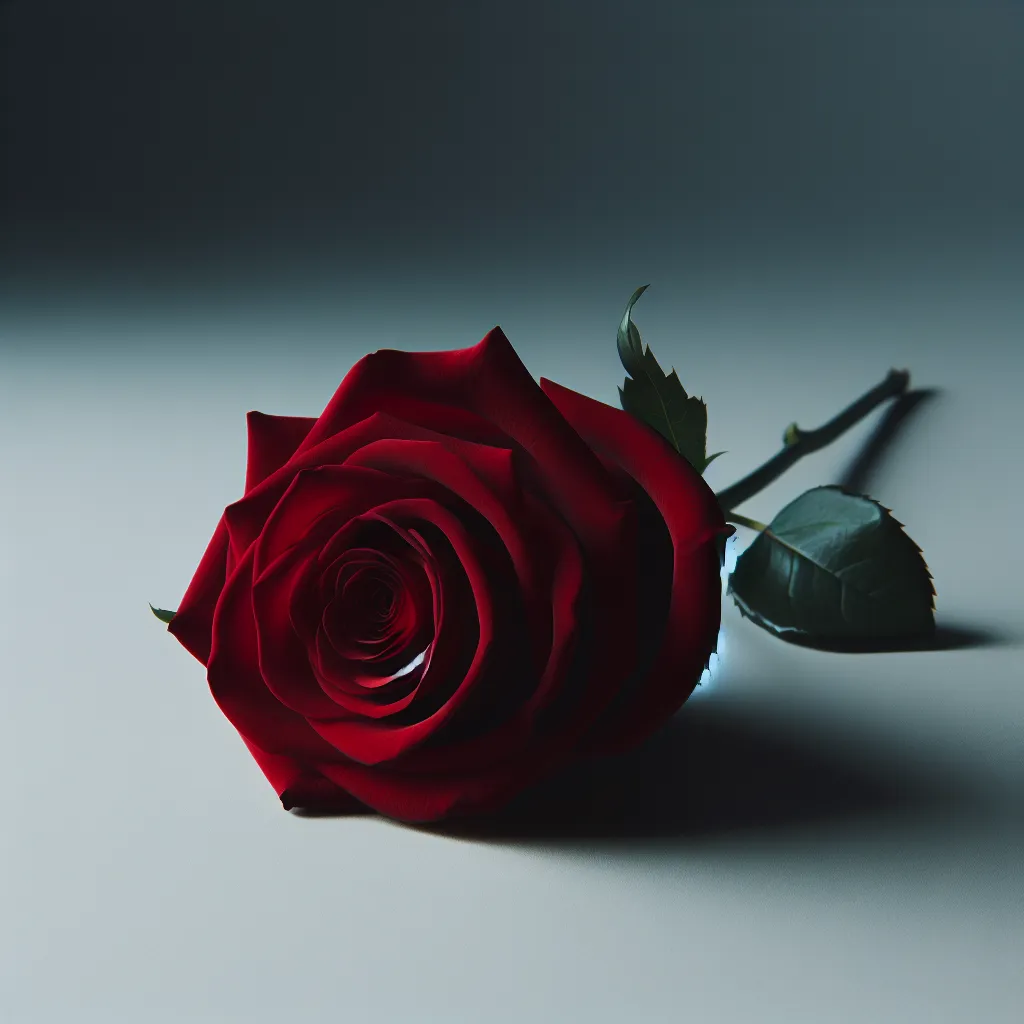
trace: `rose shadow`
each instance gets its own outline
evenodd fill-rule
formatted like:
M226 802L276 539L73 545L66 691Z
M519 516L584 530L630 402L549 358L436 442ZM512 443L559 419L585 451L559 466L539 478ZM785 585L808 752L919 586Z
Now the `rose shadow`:
M569 845L607 841L622 845L650 845L821 827L862 819L916 817L948 804L955 796L949 780L917 776L894 756L890 765L881 758L875 741L860 746L874 751L872 759L840 751L827 737L811 738L809 723L786 724L776 715L760 714L752 704L709 698L692 699L666 727L634 752L577 763L556 777L528 790L494 814L410 827L439 836L481 842Z

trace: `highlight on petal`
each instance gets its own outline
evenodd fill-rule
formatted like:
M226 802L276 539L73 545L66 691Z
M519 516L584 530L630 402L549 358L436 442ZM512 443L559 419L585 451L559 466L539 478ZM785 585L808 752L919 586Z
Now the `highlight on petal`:
M379 511L362 517L343 532L353 537L352 525L360 528L355 541L368 534L377 539L379 550L352 547L333 558L318 581L316 602L321 612L314 629L303 627L314 675L323 691L345 710L378 719L404 710L417 697L440 625L443 606L441 568L417 538L388 521ZM379 622L367 621L365 611L349 614L348 602L359 596L350 590L352 582L381 566L388 567L394 587L390 612Z

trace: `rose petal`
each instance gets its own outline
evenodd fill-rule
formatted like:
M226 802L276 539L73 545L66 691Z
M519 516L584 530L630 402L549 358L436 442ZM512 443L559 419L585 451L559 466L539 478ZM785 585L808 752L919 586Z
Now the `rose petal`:
M390 525L373 516L372 512L353 516L317 551L315 572L320 574L316 584L295 593L295 602L292 607L293 625L311 648L320 629L325 606L335 594L339 576L349 558L362 556L389 559L397 566L397 553L402 552L415 561L417 570L423 571L422 559L414 552L410 551L408 541L398 535Z
M346 458L365 444L384 436L394 436L405 428L402 422L392 417L376 413L315 446L303 448L290 458L287 463L257 484L240 499L225 508L232 556L238 559L260 534L264 525L278 503L299 472L343 464Z
M462 571L469 582L478 630L473 657L468 667L452 671L467 646L466 637L447 623L441 623L421 681L421 689L428 690L433 680L445 684L441 705L416 721L400 726L355 720L310 723L315 730L353 761L368 765L388 761L424 742L447 721L467 698L488 665L496 629L494 598L473 540L462 524L451 512L434 502L423 499L406 499L389 503L379 511L391 517L421 519L420 535L435 528L452 548L453 558L441 561L445 606L463 617L467 610L451 601L447 592L453 572Z
M384 546L391 547L391 542L398 540L406 554L405 558L415 563L415 571L423 573L425 587L416 586L414 594L422 624L421 629L410 642L408 656L387 669L389 675L396 673L427 648L430 654L426 664L381 685L375 685L367 679L361 667L345 660L326 639L319 628L308 635L314 674L323 690L344 708L377 718L396 713L408 706L423 682L426 666L434 665L433 677L427 680L424 692L429 692L442 670L442 663L449 665L453 657L436 648L434 641L440 630L445 605L439 573L444 569L417 536L392 522L384 514L389 507L386 503L382 508L361 517L336 535L321 554L328 559L342 539L356 535L352 527L380 527L385 533L377 535ZM469 586L449 570L448 588L457 598Z
M418 613L426 609L431 594L420 569L414 577L410 572L402 570L382 553L374 559L352 559L341 571L337 591L324 608L321 632L338 652L354 661L378 663L399 655L404 651L424 620ZM387 609L373 607L373 594L387 601Z
M699 473L658 434L627 413L543 379L540 385L578 432L597 451L619 465L649 494L665 523L674 547L671 601L661 648L651 669L630 693L628 702L615 701L595 730L586 750L602 754L630 750L665 722L684 702L698 682L716 640L721 620L720 567L714 537L735 532L726 522L715 495Z
M255 625L258 665L264 684L286 707L303 716L328 717L345 713L319 686L313 672L306 643L293 626L291 612L294 592L315 565L316 549L314 540L311 551L294 550L284 553L260 574L252 586L252 607Z
M348 521L391 500L409 496L438 497L438 489L427 482L398 478L377 470L341 465L327 465L298 471L288 487L266 520L253 546L256 553L255 570L258 577L275 558L301 542L308 546L314 534L320 548ZM231 506L226 512L231 530Z
M555 761L537 757L523 767L520 774L512 774L503 770L482 772L465 777L451 777L413 774L376 767L369 768L358 764L333 763L320 766L321 772L374 811L400 821L421 824L493 810L518 793L551 774L558 767Z
M553 598L559 618L554 634L559 637L540 687L533 678L534 699L496 728L473 731L472 725L460 731L471 739L453 743L450 729L439 735L438 743L406 750L392 764L403 773L433 772L474 774L488 765L509 781L524 777L534 759L556 763L570 757L578 740L614 697L636 660L636 622L630 617L622 618L618 607L635 608L637 579L632 560L636 542L635 509L616 492L616 531L601 539L614 558L602 563L588 551L587 564L591 569L587 597L587 637L582 650L576 648L581 583L578 571L583 564L576 547L578 541L562 522L565 538L556 548L577 554L559 566L559 586ZM485 680L473 692L500 695L510 684L508 676L502 674L500 660L495 658Z
M661 435L628 413L542 378L541 387L562 414L594 450L611 459L633 478L652 499L669 525L675 546L693 550L721 533L734 531L726 522L714 492L703 478Z
M278 795L285 809L299 808L338 814L365 814L371 810L337 784L318 772L289 757L268 753L243 736L243 741L267 779Z
M245 487L246 494L272 474L286 464L315 423L317 418L268 415L257 411L247 413L248 448Z
M211 651L207 669L207 676L211 691L220 708L238 731L265 751L317 762L341 759L339 753L313 730L305 718L285 706L267 688L259 669L257 636L252 604L252 579L253 553L251 548L227 580L214 614Z
M350 457L346 465L374 468L391 473L414 473L445 486L487 520L506 550L513 566L530 626L532 653L538 674L546 661L550 645L550 622L542 592L550 575L550 566L556 555L551 549L551 535L541 530L538 517L527 503L514 471L513 451L452 439L436 441L386 439L368 444Z
M253 587L253 607L257 633L259 665L265 684L283 704L306 717L321 718L346 717L346 713L364 713L377 718L408 705L416 679L398 680L372 694L359 684L352 664L339 659L325 667L321 650L322 630L301 630L296 627L296 614L308 615L312 600L303 593L314 589L320 551L318 531L312 531L296 546L283 552L260 574ZM432 638L429 582L410 587L410 597L418 598L423 625L396 639L396 646L420 643L415 651L396 650L389 662L383 662L384 650L377 660L379 674L397 674ZM351 519L336 534L354 535ZM354 680L346 682L345 673ZM253 547L254 559L259 547Z
M499 327L492 330L474 347L453 351L420 353L380 350L362 358L351 370L300 447L299 455L380 410L405 418L424 400L445 408L467 410L494 425L531 455L539 480L555 505L587 544L600 548L619 527L615 491L599 460L563 418L527 370Z
M594 685L605 660L593 627L592 595L586 592L582 554L563 523L567 542L559 545L548 598L553 643L544 669L526 697L498 722L485 729L471 723L465 730L445 731L443 743L413 750L394 765L402 772L470 776L484 770L505 771L512 776L522 776L529 762L550 757L568 759L574 752L575 740L602 711L614 691ZM492 695L500 677L496 677L485 689Z
M173 618L167 630L196 658L205 665L209 662L214 611L227 575L226 562L228 547L228 534L225 520L222 516Z
M385 684L372 687L360 685L363 678L351 671L351 664L343 659L323 639L318 638L313 665L313 673L324 693L342 708L354 715L377 719L394 715L408 707L416 697L422 677L422 668L390 679ZM337 714L333 719L345 717ZM404 666L398 665L395 672Z

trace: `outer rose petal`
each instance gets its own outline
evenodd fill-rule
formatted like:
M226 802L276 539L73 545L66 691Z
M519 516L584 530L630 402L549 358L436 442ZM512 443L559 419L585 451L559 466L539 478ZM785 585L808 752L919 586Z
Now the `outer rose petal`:
M256 411L247 413L248 449L245 488L246 494L285 464L308 434L311 428L316 422L316 418L267 415Z
M228 551L228 533L225 520L222 516L190 583L175 615L168 627L168 631L195 657L205 665L209 662L211 646L213 616L217 601L226 581L226 562Z
M424 354L382 349L364 357L353 367L295 455L299 458L310 448L380 410L398 417L407 416L425 401L472 413L490 423L531 454L544 491L594 556L601 557L611 537L618 537L621 523L618 494L601 462L559 413L525 367L500 328L494 328L473 348Z
M451 777L397 772L354 764L326 764L322 766L323 773L378 813L408 823L429 823L452 817L489 812L499 807L531 785L550 775L563 758L553 764L550 759L539 760L513 776L507 771L486 771L470 776Z
M270 753L292 756L313 762L341 760L342 755L314 732L307 720L281 703L267 687L259 669L256 627L252 603L252 573L254 553L251 547L227 581L214 615L212 648L207 668L207 676L212 695L224 714L240 733Z
M610 753L630 749L654 731L683 704L697 683L715 645L721 620L721 577L717 552L712 542L718 534L732 534L714 493L699 473L658 434L629 414L542 378L540 386L593 450L621 466L646 492L657 507L670 534L674 550L672 597L662 645L651 669L625 704L615 701L592 734L587 750L596 753Z
M374 413L349 428L313 447L307 447L294 455L281 467L256 485L241 498L227 507L224 514L229 538L229 551L236 560L240 559L246 550L260 535L274 509L302 469L315 470L325 466L342 466L348 457L368 443L388 437L406 437L409 429L417 429L389 415Z
M661 511L676 546L692 550L726 531L731 533L714 493L700 474L657 433L630 414L546 379L541 378L541 387L563 415L595 451L610 458L636 480Z
M252 546L255 556L254 568L256 580L276 558L301 544L307 546L318 533L322 537L320 545L326 544L341 525L358 516L372 511L389 501L417 497L435 498L439 504L446 494L436 483L423 479L406 479L378 470L362 466L345 464L321 466L297 471L284 495L264 523L258 538Z
M213 611L228 574L228 532L223 514L168 630L190 653L205 665L209 659L211 642ZM248 461L245 488L247 492L287 462L315 422L315 418L272 416L253 411L247 414L248 442Z
M370 809L326 777L286 756L268 753L242 735L243 741L279 797L286 810L296 807L313 810L337 813L368 813Z

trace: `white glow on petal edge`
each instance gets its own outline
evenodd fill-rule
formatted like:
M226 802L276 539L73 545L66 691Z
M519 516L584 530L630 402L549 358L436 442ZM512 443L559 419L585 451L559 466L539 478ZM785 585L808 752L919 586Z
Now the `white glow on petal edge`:
M393 678L398 678L412 671L424 662L429 648L422 651L405 666L396 673Z
M717 652L710 654L708 667L703 671L699 685L694 691L693 696L705 694L714 688L717 682L715 676L722 666L727 650L727 632L723 625L719 629L717 641ZM735 568L738 556L735 546L736 539L734 535L726 540L725 562L721 573L722 593L724 597L729 576Z
M411 672L425 661L427 655L430 649L428 648L422 651L406 665L393 675L382 680L383 683L391 682Z

